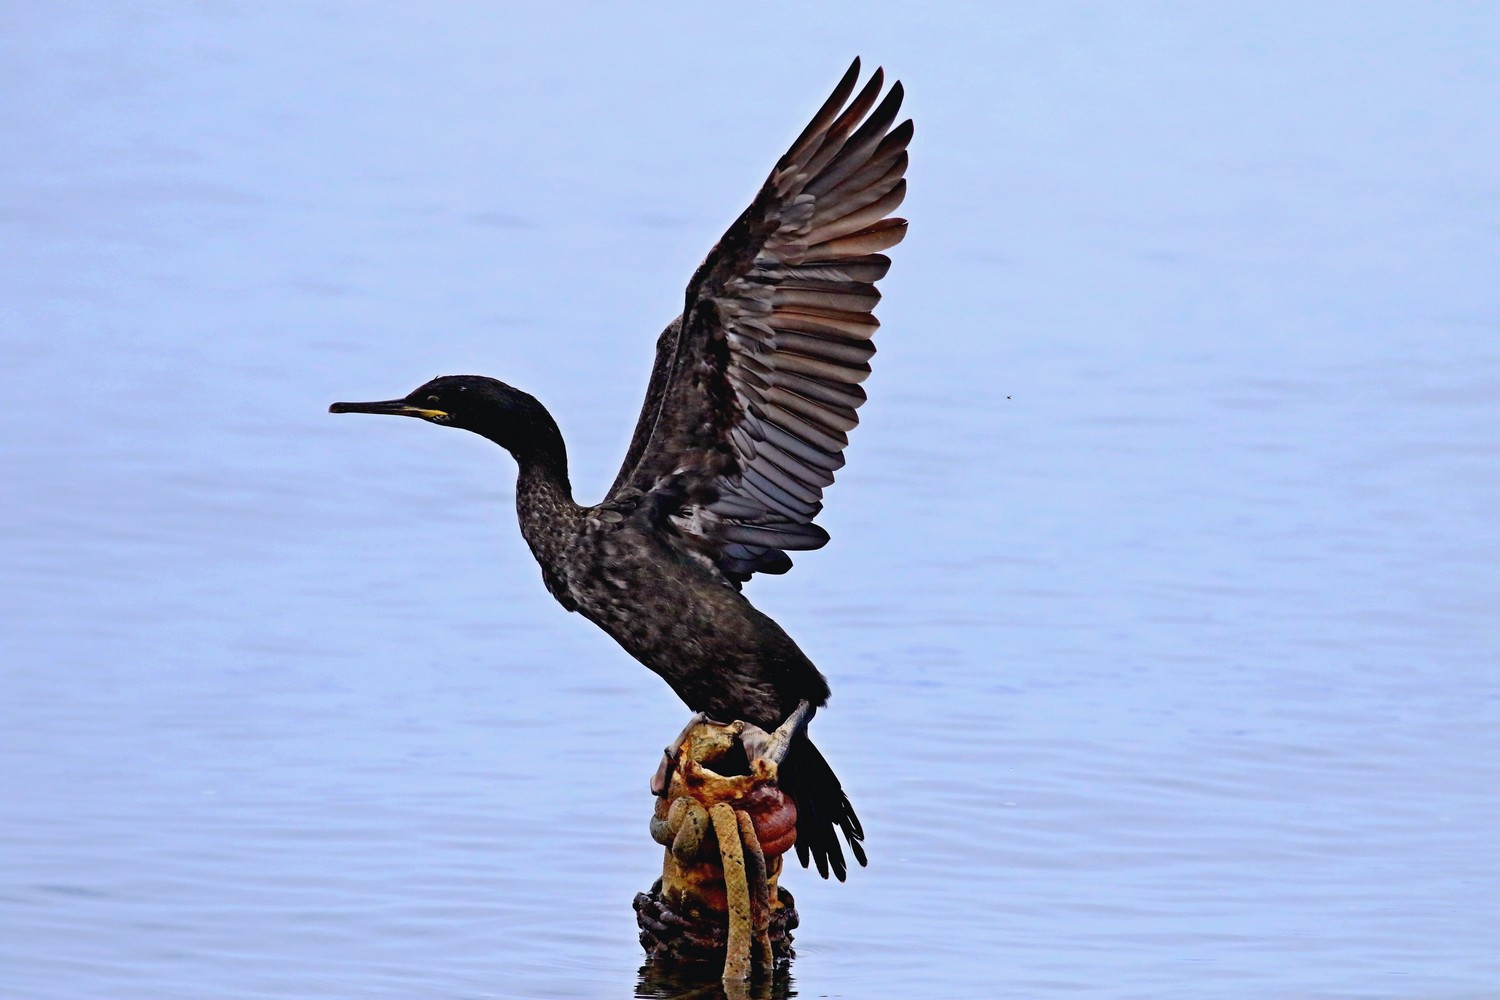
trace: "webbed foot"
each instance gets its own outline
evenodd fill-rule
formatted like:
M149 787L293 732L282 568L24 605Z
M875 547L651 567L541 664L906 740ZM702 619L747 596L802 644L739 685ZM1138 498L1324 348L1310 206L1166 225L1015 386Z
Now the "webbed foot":
M650 782L650 789L653 796L662 797L666 795L676 763L676 759L683 743L693 728L702 723L711 721L705 713L699 712L694 714L677 738L663 750L663 758Z
M740 738L749 759L763 758L771 761L779 766L785 758L794 739L804 732L814 710L806 700L802 700L797 707L774 732L768 733L752 725L746 724Z

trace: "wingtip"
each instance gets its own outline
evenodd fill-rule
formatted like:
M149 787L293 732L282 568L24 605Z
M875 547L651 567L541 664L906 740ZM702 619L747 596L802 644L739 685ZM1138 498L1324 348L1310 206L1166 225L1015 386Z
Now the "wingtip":
M852 92L860 77L862 70L861 58L856 55L853 59L849 67L840 79L834 90L834 93L844 93L843 98L839 101L840 107L847 99L847 95Z
M854 90L859 78L861 65L860 59L857 55L830 95L778 163L776 170L785 168L805 152L830 124L835 121Z

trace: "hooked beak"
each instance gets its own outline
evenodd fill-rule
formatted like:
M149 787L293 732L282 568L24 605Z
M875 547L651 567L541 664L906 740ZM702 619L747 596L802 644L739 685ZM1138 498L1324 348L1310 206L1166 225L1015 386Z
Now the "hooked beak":
M403 399L368 402L336 402L330 405L329 413L364 413L402 415L431 420L444 421L450 416L446 411L413 406Z

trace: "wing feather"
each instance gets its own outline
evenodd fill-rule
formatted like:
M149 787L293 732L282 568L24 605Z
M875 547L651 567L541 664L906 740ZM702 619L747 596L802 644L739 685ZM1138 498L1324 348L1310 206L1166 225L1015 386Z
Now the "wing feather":
M728 579L737 584L756 572L781 573L791 567L786 552L822 547L828 534L812 523L844 457L848 432L856 426L879 323L872 313L882 296L875 286L891 266L883 252L905 237L906 221L890 217L905 197L911 121L895 124L904 95L899 81L886 90L880 68L856 91L860 73L857 59L774 168L754 200L699 266L687 290L683 313L659 338L655 365L640 420L610 498L626 491L662 491L687 500L672 509L696 508L694 522L702 531L684 542L702 547Z

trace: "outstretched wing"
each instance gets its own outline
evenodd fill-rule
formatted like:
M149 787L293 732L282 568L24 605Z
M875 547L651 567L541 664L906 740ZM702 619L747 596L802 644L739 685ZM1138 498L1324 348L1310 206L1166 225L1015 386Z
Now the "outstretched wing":
M878 322L871 312L881 296L874 285L889 269L889 258L880 253L904 238L906 221L887 217L903 200L911 120L892 128L904 93L898 81L878 104L884 76L879 68L851 102L860 66L857 58L836 89L777 165L753 201L704 260L688 286L683 314L661 335L645 406L610 498L634 491L656 495L670 505L673 521L735 582L757 572L784 573L792 564L785 551L819 548L829 536L812 521L821 508L822 493L842 466L847 434L856 424Z

